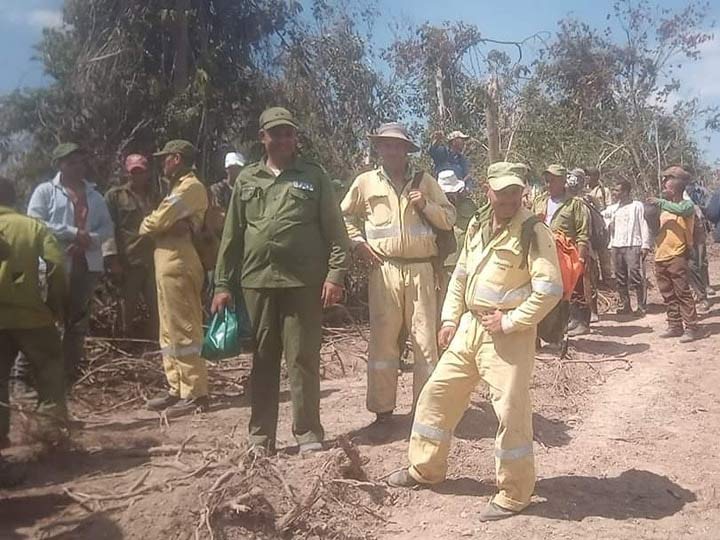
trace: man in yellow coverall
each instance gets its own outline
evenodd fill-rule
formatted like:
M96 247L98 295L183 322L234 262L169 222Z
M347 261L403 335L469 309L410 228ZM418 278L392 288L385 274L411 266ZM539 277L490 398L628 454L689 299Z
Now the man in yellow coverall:
M377 417L374 425L382 432L387 431L395 408L398 373L400 362L400 337L406 330L411 337L414 363L413 391L416 399L432 370L438 358L436 338L437 302L436 285L440 276L435 276L432 260L438 255L435 228L451 231L456 220L456 211L432 175L410 168L408 154L418 150L401 124L392 123L382 125L376 134L369 136L383 164L380 168L364 173L356 178L342 202L341 207L349 237L355 246L355 253L372 266L369 280L370 340L369 344L367 406Z
M203 338L201 294L203 282L203 266L193 243L193 234L201 229L208 204L207 191L198 178L194 167L195 149L189 141L173 140L154 156L162 157L164 174L170 183L170 192L161 202L158 208L144 219L140 227L140 234L152 235L155 247L154 256L159 317L159 338L169 391L147 402L147 407L152 410L165 410L168 415L174 416L206 410L208 406L208 380L205 360L200 356Z
M528 210L522 207L524 183L513 163L496 164L489 169L489 205L480 209L471 223L442 310L442 327L437 338L441 347L448 347L419 397L410 441L409 454L410 467L393 473L388 479L390 486L401 487L438 483L444 480L452 435L468 404L471 392L479 380L484 380L490 389L491 401L499 422L495 445L497 483L499 491L478 518L482 521L498 520L514 515L529 505L535 481L530 385L533 371L537 325L562 297L562 283L554 239L549 229Z

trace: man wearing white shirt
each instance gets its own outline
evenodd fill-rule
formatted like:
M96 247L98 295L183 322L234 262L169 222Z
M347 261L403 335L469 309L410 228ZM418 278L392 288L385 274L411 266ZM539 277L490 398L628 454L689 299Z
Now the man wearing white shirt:
M617 202L609 206L603 213L610 232L610 243L617 287L621 302L620 314L628 314L632 312L630 302L629 285L635 290L637 295L637 307L636 314L643 316L646 310L646 291L644 273L644 259L650 250L651 238L649 228L644 216L644 206L641 202L633 200L631 196L631 184L627 181L620 181L612 189L613 199Z

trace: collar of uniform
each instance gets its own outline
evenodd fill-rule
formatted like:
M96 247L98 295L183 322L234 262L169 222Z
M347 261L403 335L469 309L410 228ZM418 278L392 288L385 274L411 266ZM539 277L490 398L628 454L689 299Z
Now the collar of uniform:
M61 189L64 189L64 185L62 184L60 179L62 174L58 171L55 176L51 181L54 186ZM82 181L84 184L86 191L95 190L97 184L86 181L88 180L83 179Z
M267 165L267 157L265 157L257 163L259 164L258 172L264 174L262 175L273 179L277 178L273 172ZM299 156L296 155L293 160L288 167L282 170L280 174L290 171L303 171L303 166L302 161Z
M415 174L420 171L413 168L409 163L404 174L405 182L403 192L410 182L415 176ZM394 187L393 181L387 173L383 165L378 170L378 177L382 180L386 181L390 185Z

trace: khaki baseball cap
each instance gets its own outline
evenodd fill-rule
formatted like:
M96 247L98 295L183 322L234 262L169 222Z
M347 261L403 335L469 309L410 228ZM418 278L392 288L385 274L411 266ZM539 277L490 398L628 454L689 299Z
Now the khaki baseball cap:
M547 173L555 176L565 178L567 175L567 169L563 165L557 164L551 164L546 167L543 173Z
M288 125L298 129L297 123L292 113L288 110L282 107L272 107L264 110L259 119L259 123L260 129L265 130L284 125Z
M525 187L525 183L523 176L528 169L524 164L509 162L497 162L492 164L488 168L488 184L493 191L500 191L511 186L516 186Z
M664 178L675 178L680 180L686 183L690 182L691 178L690 173L680 166L672 166L663 171L662 176Z
M193 159L196 154L196 150L193 144L186 140L179 139L168 141L160 151L153 154L156 157L164 156L170 154L179 154L186 158Z
M74 153L87 153L85 149L78 144L73 142L67 142L59 144L55 147L52 153L52 159L54 163Z

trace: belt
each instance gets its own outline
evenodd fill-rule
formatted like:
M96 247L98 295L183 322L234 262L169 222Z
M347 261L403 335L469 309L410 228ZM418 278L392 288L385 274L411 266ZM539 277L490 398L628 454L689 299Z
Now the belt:
M436 257L414 258L392 257L384 256L380 256L384 261L391 262L397 264L414 264L433 263Z

